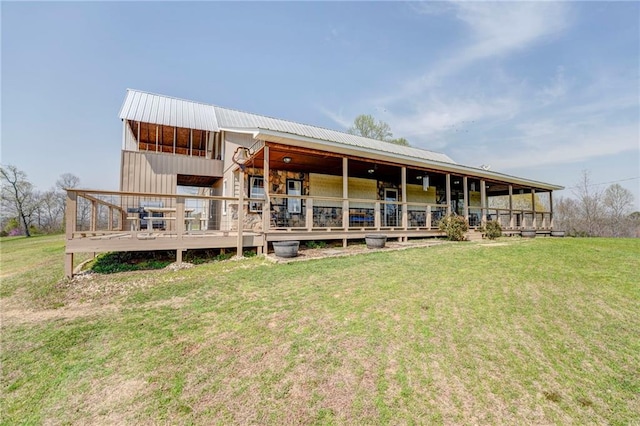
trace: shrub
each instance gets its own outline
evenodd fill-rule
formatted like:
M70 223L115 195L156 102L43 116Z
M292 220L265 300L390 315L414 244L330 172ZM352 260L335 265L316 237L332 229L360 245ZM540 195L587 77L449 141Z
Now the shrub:
M327 243L324 241L316 241L310 240L312 241L307 241L305 244L306 247L310 249L319 249L327 247Z
M439 230L445 232L448 240L455 241L461 241L465 240L465 234L468 229L468 224L464 217L460 216L453 214L455 215L449 215L445 217L440 221L439 226Z
M493 240L501 236L502 236L502 229L500 223L494 220L486 223L485 226L481 227L480 230L488 239Z

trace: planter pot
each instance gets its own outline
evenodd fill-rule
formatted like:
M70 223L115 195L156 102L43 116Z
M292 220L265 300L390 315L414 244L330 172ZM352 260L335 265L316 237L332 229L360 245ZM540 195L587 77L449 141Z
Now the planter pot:
M565 235L565 231L551 231L551 236L554 237L564 237Z
M522 230L521 233L521 237L526 238L535 238L536 234L536 231L534 230Z
M370 235L365 235L365 239L367 247L367 248L371 249L375 249L384 248L386 243L387 235L382 235L372 234Z
M288 258L292 258L298 256L299 241L282 241L278 242L273 242L274 252L277 257Z

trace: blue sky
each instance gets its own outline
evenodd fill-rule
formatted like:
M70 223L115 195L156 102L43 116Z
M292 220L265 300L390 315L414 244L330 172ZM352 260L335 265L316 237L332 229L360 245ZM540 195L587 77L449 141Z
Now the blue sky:
M2 164L13 164L22 169L39 189L48 189L63 172L79 175L83 187L117 190L122 127L117 115L128 87L345 131L357 114L368 113L390 124L395 137L406 137L412 145L446 153L459 163L474 166L490 164L493 170L571 187L578 181L582 170L590 170L592 183L616 181L633 192L637 210L640 202L640 2L590 2L486 3L474 2L228 3L112 2L22 3L2 2ZM570 188L560 195L571 196Z

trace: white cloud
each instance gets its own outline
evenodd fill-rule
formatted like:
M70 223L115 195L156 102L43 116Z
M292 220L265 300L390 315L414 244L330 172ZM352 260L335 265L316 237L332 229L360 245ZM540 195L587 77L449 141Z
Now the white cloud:
M567 90L567 83L564 74L564 67L559 66L555 75L550 85L544 87L538 92L538 97L543 104L548 104L556 101L566 96Z

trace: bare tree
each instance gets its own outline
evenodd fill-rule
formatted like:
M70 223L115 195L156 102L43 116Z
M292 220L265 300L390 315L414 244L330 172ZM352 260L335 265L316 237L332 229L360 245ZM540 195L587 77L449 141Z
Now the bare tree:
M24 227L26 237L31 237L29 228L32 223L33 217L38 207L39 201L32 185L27 179L27 174L12 165L8 165L0 168L0 177L2 185L1 194L3 205L3 209L5 208L16 217L17 217Z
M611 236L616 237L627 236L631 233L629 231L630 219L630 214L633 204L633 196L631 192L618 184L613 184L604 191L603 203Z
M576 198L577 204L577 211L580 224L579 227L589 236L594 236L601 235L602 231L604 212L602 202L602 191L597 189L591 182L590 177L590 172L587 170L583 170L580 179L573 192Z

